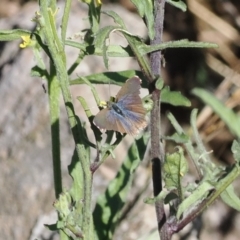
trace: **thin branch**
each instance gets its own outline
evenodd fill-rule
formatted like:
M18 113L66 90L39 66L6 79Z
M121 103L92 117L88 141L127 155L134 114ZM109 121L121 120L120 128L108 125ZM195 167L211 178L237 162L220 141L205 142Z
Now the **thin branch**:
M155 197L162 191L162 187L161 166L164 160L165 155L162 144L160 140L160 128L161 124L160 113L160 96L161 92L153 86L152 97L154 104L154 106L151 112L151 154L152 168L154 195ZM165 0L154 0L154 22L155 38L149 43L152 45L160 44L162 41L163 28L164 14ZM171 239L165 227L166 217L162 200L155 201L155 206L158 224L158 228L161 240ZM152 74L157 78L157 77L161 76L161 51L157 51L150 54L150 61ZM153 81L152 84L156 84Z

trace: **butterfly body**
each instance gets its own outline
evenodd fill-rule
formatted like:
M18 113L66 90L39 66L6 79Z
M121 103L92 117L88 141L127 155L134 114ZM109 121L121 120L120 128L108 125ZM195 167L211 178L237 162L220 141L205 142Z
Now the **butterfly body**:
M108 102L108 106L104 109L99 112L95 117L93 121L96 126L101 130L112 130L117 131L121 133L127 133L134 136L138 134L140 130L144 129L147 125L145 118L146 112L142 104L142 101L139 95L141 86L141 79L136 76L134 78L128 79L118 93L116 97L116 102Z

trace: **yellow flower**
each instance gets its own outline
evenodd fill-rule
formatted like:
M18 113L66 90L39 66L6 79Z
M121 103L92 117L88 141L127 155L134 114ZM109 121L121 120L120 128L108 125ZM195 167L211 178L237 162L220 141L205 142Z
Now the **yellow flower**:
M21 37L23 41L19 46L21 47L19 48L25 48L29 46L30 46L32 41L31 40L31 36L29 35L25 35L27 36L21 36Z
M102 4L101 0L95 0L97 6L101 6Z

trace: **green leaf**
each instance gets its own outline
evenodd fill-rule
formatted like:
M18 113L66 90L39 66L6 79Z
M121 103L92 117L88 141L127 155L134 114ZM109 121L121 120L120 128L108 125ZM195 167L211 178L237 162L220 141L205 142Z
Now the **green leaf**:
M148 30L148 34L150 39L152 40L153 39L155 35L154 28L154 22L153 5L153 1L151 0L140 1L138 0L131 0L131 2L135 5L138 10L139 14L142 18L145 18Z
M99 27L100 18L101 8L101 4L98 4L97 1L90 0L89 2L88 0L89 4L89 13L88 11L89 20L91 27L91 31L92 33L96 33L98 31Z
M240 143L237 141L235 139L232 145L232 148L231 148L234 158L238 163L239 165L240 161Z
M101 28L96 34L94 42L96 48L103 49L103 57L105 66L108 70L108 58L107 51L108 47L106 42L109 37L110 33L114 31L119 30L119 27L113 26L107 26L102 28Z
M59 213L60 217L60 218L64 219L70 214L70 210L69 207L71 204L71 194L70 196L69 192L65 191L66 192L61 193L58 198L54 203L54 206Z
M233 208L238 211L240 211L240 201L239 197L235 194L234 189L232 184L228 186L224 192L222 192L221 197L224 202L229 206Z
M94 223L99 240L100 239L113 239L113 234L120 217L121 217L121 212L126 200L131 184L132 184L133 174L141 161L143 157L146 150L147 144L149 140L149 136L144 134L144 137L134 142L128 151L128 153L123 163L116 176L110 183L105 193L99 196L97 202L93 215Z
M106 43L107 38L108 39L111 32L119 30L126 30L125 24L124 23L120 16L116 13L112 11L105 11L103 13L113 18L114 20L119 26L107 26L100 29L96 34L94 42L96 48L103 49L103 57L105 66L108 70L108 52L107 54L108 47Z
M65 43L65 45L80 49L81 50L87 55L92 55L103 56L103 49L98 47L94 47L93 45L89 45L77 42L70 40L66 40ZM108 57L133 57L134 55L130 47L130 46L123 47L118 45L109 45L107 51Z
M167 86L165 87L164 87L161 93L161 102L170 104L174 106L183 106L187 107L191 106L191 102L179 92L174 91L170 91L169 87Z
M156 89L161 90L162 90L163 86L164 86L164 82L163 78L159 77L161 78L158 78L155 84Z
M31 76L34 77L38 77L46 79L49 79L49 75L46 69L42 69L38 66L34 66L31 70Z
M79 201L84 198L83 193L84 195L84 187L82 183L84 182L83 177L83 172L80 161L79 161L76 150L75 150L73 155L72 157L72 161L70 165L68 167L69 174L70 174L73 180L73 182L70 191L71 197L72 197L74 201Z
M131 1L136 7L140 16L143 18L145 13L145 6L143 2L144 1L132 0Z
M116 24L118 24L121 28L126 30L126 28L125 24L123 20L116 12L112 11L102 11L102 13L107 15L112 18L114 19L112 20L114 20Z
M128 42L133 52L135 57L137 60L139 65L147 79L155 79L155 78L152 73L151 70L149 63L149 61L147 57L142 55L139 50L139 48L143 45L145 45L140 37L131 35L131 34L125 31L122 31L122 33Z
M138 76L142 79L144 79L144 77L141 71L129 70L125 70L127 71L113 72L106 72L94 74L93 74L83 77L89 80L92 84L113 84L121 86L125 83L127 79L137 75ZM78 78L70 81L71 86L72 85L79 84L85 84L85 81L80 77ZM142 86L143 88L147 88L147 82L145 81L143 81Z
M189 138L186 134L182 133L181 134L177 133L175 133L171 136L162 137L166 140L170 140L175 142L179 144L186 143L190 142L189 141Z
M73 200L71 197L70 193L66 191L64 191L64 192L60 194L58 199L54 202L54 206L58 212L59 214L59 218L55 226L54 225L51 227L55 227L64 231L67 235L72 237L74 239L78 239L78 237L82 237L81 222L82 224L82 201L81 199L77 201Z
M196 88L194 89L193 89L192 93L197 96L205 103L210 106L213 110L222 120L227 126L231 132L233 134L240 138L240 117L236 114L229 108L228 108L212 94L204 89Z
M184 12L187 10L187 6L186 5L183 1L179 0L166 0L166 2L172 5L177 8L178 8Z
M163 189L158 195L157 197L152 198L148 198L144 199L144 203L152 205L156 202L160 200L166 204L167 204L171 201L178 198L177 194L166 189ZM175 190L174 188L173 190Z
M31 35L31 32L26 30L20 29L16 29L12 30L0 30L0 41L11 41L19 39L21 39L22 36L27 36Z
M217 44L213 43L204 42L200 42L190 41L186 39L182 39L184 40L172 41L166 42L159 44L151 46L144 44L143 44L140 46L139 47L140 54L144 55L152 52L169 48L217 48L218 46Z
M178 195L181 199L183 198L181 184L181 178L185 175L188 170L188 167L186 159L185 160L183 149L180 147L178 147L178 151L172 154L166 154L166 158L163 166L164 174L165 187L168 189L173 189L173 188L177 189L178 193Z
M187 143L184 143L184 148L185 146L186 150L191 158L195 164L196 166L196 162L197 163L200 156L200 154L196 153L196 151L194 150L190 137L189 140ZM175 118L172 114L172 113L169 112L167 115L168 118L176 131L179 135L185 134L186 135L183 130L182 128Z
M206 202L203 207L207 207L208 206L220 196L232 183L240 174L240 169L238 164L233 165L235 166L228 167L224 169L226 170L221 172L224 174L224 177L218 180L214 185L214 191L210 194L206 200ZM234 197L235 199L229 204L233 205L233 207L238 204L238 200ZM231 187L230 190L228 188L228 192L231 193ZM227 196L225 192L225 197Z
M200 176L204 175L204 179L206 176L206 179L211 180L216 178L214 177L218 174L220 170L215 165L212 161L205 161L205 159L209 159L205 156L210 153L208 152L204 149L204 151L199 145L199 140L197 140L197 151L193 146L193 144L191 140L184 132L182 128L174 117L171 113L168 113L167 116L176 131L178 135L174 134L175 135L170 137L170 141L172 137L174 140L182 142L190 158L194 164L199 176ZM191 116L191 127L196 130L196 122L194 118L195 116L194 111L193 109ZM194 135L196 139L197 135L194 129ZM184 141L187 140L187 142ZM168 136L167 139L169 138ZM180 138L183 137L182 139Z
M214 190L215 189L213 185L206 181L206 182L201 183L187 198L182 201L178 207L177 214L177 219L181 219L180 218L183 213L189 213L193 210L206 198L210 191Z

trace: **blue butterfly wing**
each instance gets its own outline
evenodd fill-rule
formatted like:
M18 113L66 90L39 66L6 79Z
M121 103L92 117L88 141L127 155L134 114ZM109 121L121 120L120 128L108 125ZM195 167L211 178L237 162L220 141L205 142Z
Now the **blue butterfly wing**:
M117 131L121 133L127 133L134 136L138 134L140 130L144 129L147 125L145 118L146 112L142 104L141 98L139 97L141 85L141 79L136 76L127 80L116 96L116 103L114 103L109 107L100 111L95 117L93 121L96 126L101 130L112 130Z
M141 98L138 95L134 94L135 95L130 94L132 95L127 95L123 97L118 101L116 105L120 108L123 114L119 119L124 128L127 133L132 135L136 135L140 132L139 131L143 129L147 126L147 122L145 118L146 112L142 104Z
M139 77L135 76L127 80L120 90L116 96L117 101L121 99L123 97L127 95L135 94L138 95L140 94L141 84L141 79Z
M101 131L108 130L118 131L119 132L124 133L126 132L125 129L121 123L122 122L117 113L112 109L109 109L107 108L102 110L94 117L93 122Z

